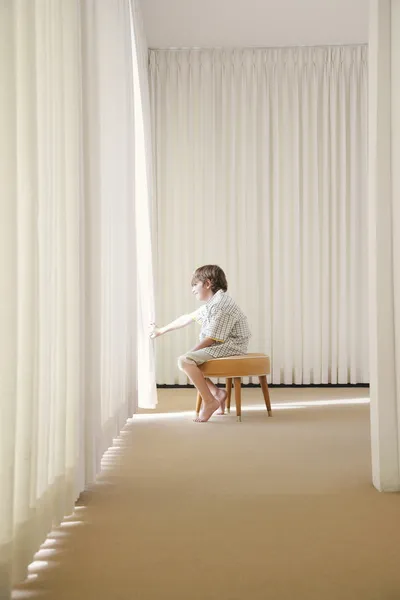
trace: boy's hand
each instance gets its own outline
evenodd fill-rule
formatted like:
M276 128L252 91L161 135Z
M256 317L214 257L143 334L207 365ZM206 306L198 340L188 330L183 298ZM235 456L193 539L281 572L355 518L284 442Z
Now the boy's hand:
M151 323L150 326L150 338L153 339L162 335L160 328L157 327L155 323Z

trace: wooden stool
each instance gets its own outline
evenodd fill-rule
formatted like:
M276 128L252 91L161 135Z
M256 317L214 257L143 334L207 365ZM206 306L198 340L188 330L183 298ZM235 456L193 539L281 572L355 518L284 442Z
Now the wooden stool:
M254 353L243 355L233 356L215 359L206 362L199 367L205 377L226 378L226 383L227 397L226 404L228 412L230 412L232 381L234 381L237 420L241 422L241 377L258 376L261 386L266 406L268 412L268 416L272 416L267 379L267 376L270 372L270 360L267 355ZM202 400L201 396L198 392L196 404L196 414L198 415L200 411Z

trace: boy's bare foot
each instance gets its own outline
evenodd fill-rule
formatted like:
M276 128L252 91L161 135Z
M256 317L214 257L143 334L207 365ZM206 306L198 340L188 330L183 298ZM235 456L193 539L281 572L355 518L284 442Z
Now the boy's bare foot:
M216 398L217 400L220 404L220 410L215 414L220 415L224 415L225 413L226 400L227 396L227 392L226 390L222 388L218 388L218 393L217 391Z
M215 399L214 398L212 402L202 403L202 408L198 417L194 419L194 422L207 422L216 410L220 407L220 402Z

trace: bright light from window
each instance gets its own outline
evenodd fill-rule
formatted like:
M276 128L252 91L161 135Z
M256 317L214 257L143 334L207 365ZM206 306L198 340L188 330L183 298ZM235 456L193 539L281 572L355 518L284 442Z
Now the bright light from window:
M271 405L273 411L290 410L298 410L317 407L353 406L362 405L368 405L371 400L367 397L363 398L345 399L322 400L298 402L288 402ZM144 414L136 414L127 421L130 422L141 421L168 420L183 418L193 417L195 413L192 409L191 411ZM242 413L251 412L266 412L265 406L260 405L248 405L242 406ZM228 414L225 416L236 416L235 410L232 406L230 415ZM220 418L225 418L221 416Z
M38 599L38 592L34 590L25 590L17 589L12 591L12 595L11 596L12 600L31 600ZM29 575L27 579L31 579Z
M56 554L59 551L53 548L44 548L42 547L35 555L35 560L38 561L48 558Z
M49 537L43 542L43 543L41 547L44 548L49 548L55 545L57 545L57 541L55 538Z
M79 520L80 521L76 521L70 520L72 521L63 521L60 525L61 528L70 528L79 526L84 524L83 521Z
M40 560L36 560L29 564L28 568L28 572L30 573L40 571L48 567L48 562L46 561Z
M142 99L142 95L147 91L141 88L145 86L145 81L141 81L139 67L140 53L138 49L140 42L137 38L133 15L131 11L132 66L133 70L135 161L135 206L136 228L136 248L139 259L136 264L138 285L137 290L138 314L137 329L138 341L137 352L138 374L138 390L139 406L146 408L154 408L157 403L157 396L155 382L155 372L152 344L149 338L149 325L154 319L154 300L151 237L150 224L150 208L149 179L146 141L145 120Z

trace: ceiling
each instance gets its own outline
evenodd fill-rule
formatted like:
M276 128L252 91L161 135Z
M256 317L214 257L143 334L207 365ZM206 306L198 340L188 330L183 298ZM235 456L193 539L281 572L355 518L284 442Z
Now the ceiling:
M353 44L368 43L368 0L140 0L149 48L183 47L260 47Z

